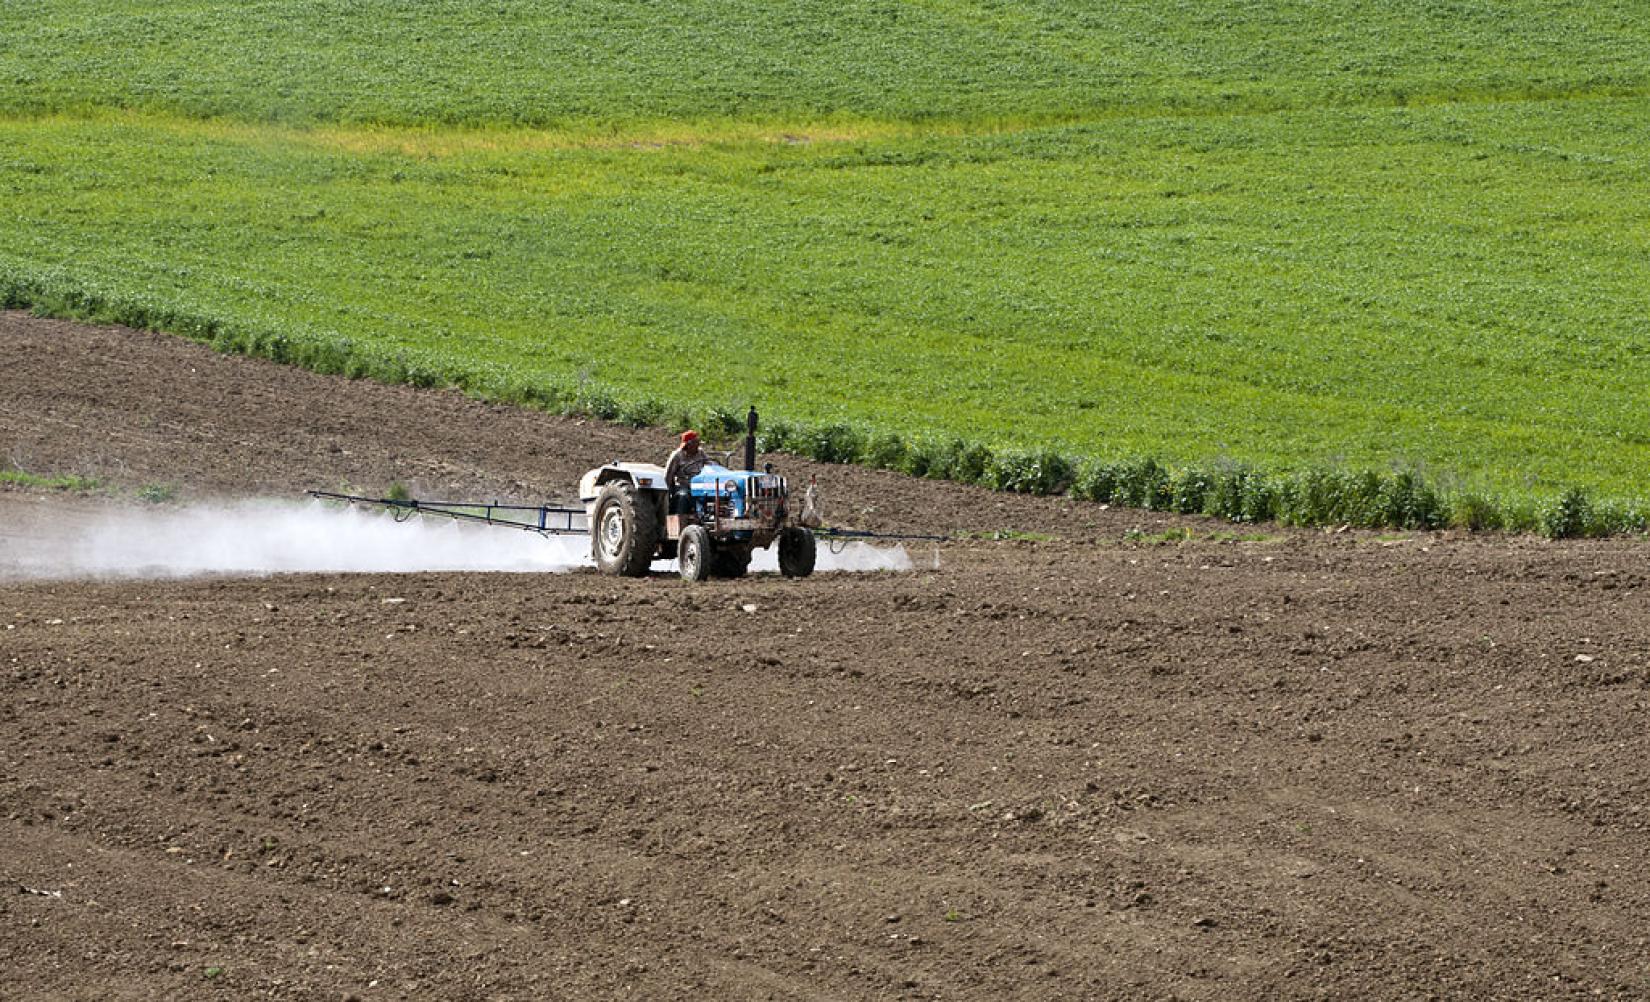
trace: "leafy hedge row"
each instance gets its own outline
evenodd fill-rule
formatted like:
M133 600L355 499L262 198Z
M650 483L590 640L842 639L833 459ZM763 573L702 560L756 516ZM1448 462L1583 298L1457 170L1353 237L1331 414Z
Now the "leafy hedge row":
M805 428L776 422L759 435L763 451L783 451L831 462L854 462L919 476L976 484L997 490L1042 495L1060 494L1118 506L1188 514L1207 514L1240 523L1274 521L1289 525L1419 529L1452 527L1541 533L1553 538L1645 533L1650 526L1650 503L1595 499L1580 487L1544 501L1503 497L1470 490L1447 490L1412 471L1377 472L1328 469L1270 472L1232 463L1168 466L1151 457L1073 459L1052 451L995 450L957 438L915 437L907 439L885 432L860 432L847 425Z
M1595 498L1578 486L1548 499L1497 496L1465 489L1448 490L1411 471L1378 472L1331 469L1264 471L1238 464L1166 465L1151 457L1101 459L1068 457L1049 450L996 449L948 435L902 435L842 423L815 424L770 420L759 431L759 448L834 463L852 463L1016 493L1057 495L1126 507L1215 516L1237 522L1276 521L1288 525L1418 529L1454 527L1540 533L1553 538L1645 533L1650 525L1650 502ZM50 281L0 276L0 307L31 309L38 315L166 331L207 343L220 351L261 357L323 373L424 387L453 387L479 398L566 415L588 416L634 426L696 426L711 439L732 439L744 433L742 408L697 409L651 399L625 397L588 382L519 375L498 367L460 363L413 350L396 350L273 323L261 328L197 314L158 299L121 297Z

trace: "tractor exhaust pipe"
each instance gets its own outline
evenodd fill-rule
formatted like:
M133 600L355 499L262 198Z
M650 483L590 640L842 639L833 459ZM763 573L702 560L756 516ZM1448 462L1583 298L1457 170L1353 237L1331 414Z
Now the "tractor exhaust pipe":
M755 435L758 423L758 414L755 408L751 405L746 419L747 435L745 441L745 461L744 468L748 471L754 471L756 459L756 439Z

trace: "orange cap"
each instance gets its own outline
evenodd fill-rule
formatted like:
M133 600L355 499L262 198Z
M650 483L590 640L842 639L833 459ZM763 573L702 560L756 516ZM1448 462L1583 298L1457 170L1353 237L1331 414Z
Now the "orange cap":
M691 441L697 441L699 437L698 433L695 431L690 429L681 433L681 442L684 444Z

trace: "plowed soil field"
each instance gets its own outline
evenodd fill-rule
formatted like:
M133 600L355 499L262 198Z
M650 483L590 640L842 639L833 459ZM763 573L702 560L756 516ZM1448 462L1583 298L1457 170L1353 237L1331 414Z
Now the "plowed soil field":
M911 551L920 570L705 583L563 574L301 575L122 581L0 581L0 996L9 999L1028 999L1529 998L1650 996L1650 661L1649 548L1638 542L1256 529L975 490L773 457L792 476L820 475L834 521L866 529L1016 534ZM566 501L581 470L612 457L663 459L670 436L505 410L452 395L323 378L152 334L0 315L0 449L27 470L97 475L110 487L84 496L30 488L0 489L0 546L17 546L44 525L127 504L142 485L175 485L178 503L404 481L418 494Z

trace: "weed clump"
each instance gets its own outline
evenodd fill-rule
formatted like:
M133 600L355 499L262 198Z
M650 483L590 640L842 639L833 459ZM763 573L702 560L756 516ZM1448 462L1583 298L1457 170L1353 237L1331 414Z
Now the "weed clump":
M94 478L76 474L62 475L45 475L35 474L13 467L0 468L0 484L78 492L89 492L101 486L100 482Z
M178 496L178 489L174 484L146 484L136 492L136 496L139 500L152 504L165 504L176 500Z
M1472 490L1463 490L1456 493L1449 501L1448 524L1454 527L1478 531L1509 528L1507 515L1493 499L1480 492Z
M1542 508L1540 515L1541 533L1552 539L1572 538L1587 535L1593 527L1593 508L1587 493L1579 487L1572 487Z

